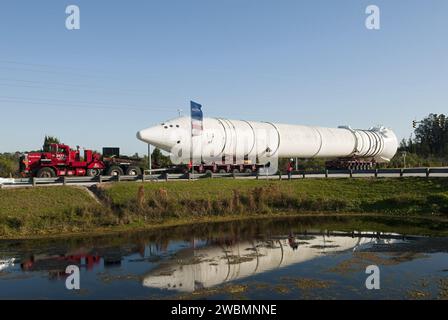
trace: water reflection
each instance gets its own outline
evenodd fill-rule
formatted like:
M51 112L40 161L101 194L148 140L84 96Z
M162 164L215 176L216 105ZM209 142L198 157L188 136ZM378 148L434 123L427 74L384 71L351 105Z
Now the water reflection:
M232 281L311 260L330 254L340 253L348 250L353 251L369 247L373 244L398 242L401 240L391 239L389 235L384 235L390 239L366 238L361 235L354 237L351 233L339 236L327 236L323 234L307 234L267 240L258 240L237 242L216 240L203 247L179 250L169 261L163 263L144 277L143 285L148 287L186 292L192 292L199 289L208 288Z
M233 284L245 285L259 280L272 287L285 285L281 280L288 277L296 279L279 293L269 290L247 289L247 297L266 299L278 297L298 298L302 293L296 283L310 285L307 279L322 279L337 283L334 292L327 288L321 297L333 298L337 292L345 292L340 298L354 297L362 298L367 294L373 297L400 298L405 297L410 284L428 276L437 277L447 275L440 270L448 270L448 241L445 237L403 236L397 226L397 233L350 231L346 226L355 223L350 218L297 219L266 220L187 226L148 232L122 234L94 237L23 241L0 241L0 298L77 298L76 293L65 290L66 266L77 265L81 270L81 286L86 298L172 298L213 289L219 298L230 298L218 289ZM389 290L355 294L352 288L364 288L365 268L369 264L376 264L389 269L388 274L395 274L383 287L399 288L395 295ZM373 222L367 218L356 225L367 222L370 226ZM437 223L436 228L447 228L443 224ZM386 221L388 225L393 225L393 221Z
M48 273L50 279L54 279L65 278L67 275L65 271L68 265L75 265L79 267L83 267L90 271L101 262L101 258L99 255L91 254L75 254L73 255L69 254L67 255L33 255L23 260L20 265L22 271L27 272L37 272L44 271Z
M5 270L10 267L14 266L15 258L11 258L9 259L0 259L0 271Z

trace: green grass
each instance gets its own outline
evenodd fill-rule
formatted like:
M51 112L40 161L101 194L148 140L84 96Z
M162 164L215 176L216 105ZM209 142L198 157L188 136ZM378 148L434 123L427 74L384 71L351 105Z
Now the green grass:
M222 179L204 179L192 182L187 181L171 182L148 183L144 184L145 191L156 190L163 188L167 190L175 196L183 197L187 194L190 198L203 198L205 197L218 198L231 195L234 189L245 191L262 186L277 186L283 190L287 190L299 195L300 194L316 198L327 197L339 198L343 194L344 197L351 199L361 196L366 199L381 199L396 194L407 194L413 196L422 196L440 192L448 192L448 179L442 178L438 178L422 179L418 178L386 179L311 179L284 181L272 180L244 180ZM113 197L114 203L122 203L129 200L135 196L138 189L141 184L131 183L120 183L111 185L107 189L107 194Z
M89 226L95 219L94 212L99 212L101 209L100 205L84 190L73 187L41 187L37 188L15 189L0 189L0 236L53 234L62 233L69 231L77 231Z
M67 211L78 207L81 205L93 205L95 202L86 192L81 189L70 187L45 187L40 188L10 189L4 189L0 190L0 216L10 215L13 216L31 216L37 213L44 215Z
M425 214L438 213L448 213L448 179L440 178L423 179L415 178L404 178L402 179L316 179L285 181L228 180L220 179L189 182L169 182L144 184L145 201L158 198L158 194L162 191L171 204L170 208L174 210L182 210L174 204L191 204L203 201L212 203L225 200L230 203L236 196L243 202L247 201L250 196L254 198L261 197L260 203L271 208L316 211L335 211L342 210L356 212L400 213L404 214L415 213ZM137 201L137 195L141 184L129 183L113 184L104 189L104 195L114 207L124 208Z
M157 183L117 183L105 185L94 190L103 204L99 204L80 188L70 187L53 187L21 189L0 189L0 238L58 235L71 233L100 232L115 230L131 230L164 225L181 224L204 221L220 221L234 219L293 215L364 214L385 215L391 217L448 217L448 178L404 178L402 179L311 179L287 181L280 181L217 179L206 179L195 181L161 182Z

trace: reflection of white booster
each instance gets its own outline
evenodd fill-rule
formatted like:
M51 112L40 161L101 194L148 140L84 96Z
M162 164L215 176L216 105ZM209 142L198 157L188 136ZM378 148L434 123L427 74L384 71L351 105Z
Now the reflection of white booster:
M0 271L5 270L10 267L14 265L15 259L16 258L12 258L8 259L0 259Z
M227 282L243 278L268 271L311 260L324 255L347 250L363 245L367 245L372 241L365 238L337 237L317 237L313 239L305 240L308 244L300 244L296 250L291 247L286 239L267 241L243 242L230 246L221 247L217 246L207 247L195 250L191 255L191 263L188 263L188 259L184 259L180 262L172 261L149 273L143 280L143 285L148 287L189 292L202 288L212 287Z
M243 160L262 163L274 157L283 158L297 157L302 158L321 158L354 157L368 159L373 159L377 162L387 162L395 155L398 144L395 134L389 129L382 127L365 130L356 130L349 127L330 128L249 121L214 118L204 118L203 123L204 130L201 136L191 138L191 123L189 117L181 117L166 122L157 126L142 130L136 134L139 139L173 154L180 160L176 163L181 163L190 157L191 140L192 141L195 158L201 158L205 161L220 161L224 158L226 163L239 163Z

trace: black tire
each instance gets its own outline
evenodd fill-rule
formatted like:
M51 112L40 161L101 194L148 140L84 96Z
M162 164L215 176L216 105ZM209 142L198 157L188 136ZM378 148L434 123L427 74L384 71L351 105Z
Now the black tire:
M252 169L248 168L247 168L243 171L246 173L252 173L253 172Z
M142 173L140 168L136 166L129 166L126 170L126 175L131 176L140 176Z
M206 177L211 177L213 173L213 171L209 169L208 168L205 172L205 174L208 176Z
M236 168L235 168L231 171L236 174L240 173L240 170Z
M56 175L55 171L51 168L46 167L44 168L39 169L36 175L36 177L41 178L48 178L55 177Z
M123 170L118 166L112 166L108 168L107 172L107 176L120 176L124 175Z
M227 173L227 170L225 169L219 169L219 171L217 172L222 173Z
M93 169L88 169L87 172L87 176L94 177L100 176L102 174L102 170L101 169L91 168Z
M187 174L192 171L187 168L183 168L185 169L182 169L182 173L185 174Z

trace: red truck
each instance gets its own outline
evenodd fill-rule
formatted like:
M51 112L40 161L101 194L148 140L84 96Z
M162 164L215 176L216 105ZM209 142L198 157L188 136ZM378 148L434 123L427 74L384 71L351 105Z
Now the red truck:
M89 150L84 150L84 154L82 158L80 148L72 149L68 146L64 144L51 144L48 152L33 152L23 155L20 159L20 170L23 176L27 176L43 178L47 178L59 176L97 176L105 174L109 176L130 175L142 175L142 169L139 165L140 159L120 156L118 148L103 148L103 155Z

